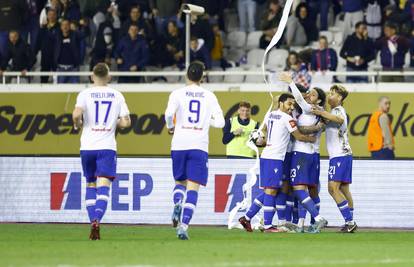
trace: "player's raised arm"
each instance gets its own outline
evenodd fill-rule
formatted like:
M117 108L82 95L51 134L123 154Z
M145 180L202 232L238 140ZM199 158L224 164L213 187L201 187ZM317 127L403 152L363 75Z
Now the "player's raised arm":
M315 107L316 108L312 108L312 113L316 115L320 116L332 122L339 123L337 124L342 125L344 122L344 117L342 113L338 110L334 109L333 111L335 112L331 113L327 112L329 111L321 110L319 109Z
M288 84L292 91L292 95L293 95L297 103L305 113L310 113L311 111L312 106L308 103L306 102L301 93L296 85L293 81L290 73L286 72L282 72L279 76L279 79L284 82L288 83Z
M299 131L303 134L305 134L305 135L318 133L320 131L324 131L326 126L327 125L323 122L319 122L318 124L309 126L298 126Z

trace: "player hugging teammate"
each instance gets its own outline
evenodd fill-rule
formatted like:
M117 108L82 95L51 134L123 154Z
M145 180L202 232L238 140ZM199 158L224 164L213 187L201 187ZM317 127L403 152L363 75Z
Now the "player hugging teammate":
M352 180L352 153L349 145L347 133L347 120L345 111L342 104L348 93L344 87L336 85L332 86L328 98L328 102L331 108L331 112L324 111L326 96L323 90L316 88L307 91L303 86L293 83L290 73L282 73L278 79L288 84L297 105L291 112L287 112L297 124L297 131L292 132L293 139L289 143L290 134L274 139L269 143L272 134L273 124L272 120L274 111L265 117L267 133L266 147L261 155L260 168L260 186L264 189L264 193L259 195L254 201L245 216L238 220L247 231L252 232L250 221L263 206L264 212L264 232L305 232L304 223L306 212L311 213L311 224L306 232L317 233L329 223L319 215L320 200L319 195L320 184L319 180L320 170L320 163L319 150L321 133L326 128L327 147L330 159L328 178L328 184L329 192L337 204L339 209L345 220L345 224L340 231L348 234L354 232L357 226L353 219L353 202L349 187ZM283 145L284 153L283 158L275 154L270 157L268 151L272 148ZM278 227L273 227L272 223L275 206L278 214ZM279 98L278 111L284 112L284 103L280 101L285 99L285 93ZM292 213L294 200L298 203L296 216ZM273 166L266 161L268 157L272 159ZM275 179L274 183L266 183L271 178ZM283 131L283 126L278 125L278 131ZM307 138L302 138L298 135L307 135ZM280 172L285 173L285 180ZM284 159L284 165L279 161ZM299 218L291 222L292 218Z

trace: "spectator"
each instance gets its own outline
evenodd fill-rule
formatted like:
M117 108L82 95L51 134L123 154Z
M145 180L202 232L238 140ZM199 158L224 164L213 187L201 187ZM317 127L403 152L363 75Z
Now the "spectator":
M53 9L49 8L47 12L47 24L41 26L39 33L36 45L35 54L37 55L40 50L41 54L41 71L51 71L56 70L54 60L55 56L54 55L55 49L57 42L57 37L59 33L59 25L57 21L57 12ZM41 76L41 83L47 83L50 77L47 76Z
M79 24L77 21L71 21L70 23L70 27L71 31L76 33L79 44L79 56L80 64L81 66L84 62L86 51L86 39L89 35L90 33L86 18L79 20Z
M213 46L214 38L211 24L209 23L208 16L203 15L205 16L192 16L191 19L191 35L204 40L204 44L208 51L209 52L212 50Z
M224 31L224 20L223 15L224 9L228 7L229 3L230 0L189 0L188 3L197 5L201 6L205 8L205 13L208 14L209 18L210 24L218 24L220 29ZM258 1L254 0L252 1L256 2ZM253 20L254 22L255 20L255 16ZM256 7L255 9L254 13L255 11L256 13ZM250 10L247 12L251 12ZM256 14L255 12L254 15Z
M395 147L395 143L394 138L391 127L391 121L389 116L389 112L391 104L390 98L383 96L379 98L378 105L378 110L371 114L368 127L368 149L371 153L373 159L380 160L390 160L395 159L394 151Z
M411 11L411 5L410 1L401 1L397 4L393 5L389 5L385 7L385 12L384 20L393 24L398 25L397 31L402 35L409 36L411 29L412 16Z
M253 0L238 0L237 5L238 14L240 26L240 31L249 32L251 32L255 31L255 22L256 2Z
M405 55L410 47L408 40L404 37L397 34L397 26L391 23L386 23L384 27L384 37L376 41L375 45L376 49L380 51L381 63L384 71L402 71L403 66L405 62ZM383 76L382 79L383 82L403 82L403 76Z
M170 21L168 24L166 37L164 39L164 43L162 47L161 54L163 55L159 60L162 66L170 66L174 65L180 68L184 68L184 59L185 41L183 35L178 28L176 23L174 21Z
M61 4L59 0L48 0L48 2L44 8L42 10L39 17L39 24L41 25L45 25L48 23L47 20L47 12L50 8L51 9L55 10L57 14L57 18L59 19L61 15L62 9Z
M260 27L263 32L263 34L260 39L259 46L261 49L265 49L269 44L272 38L276 32L281 18L282 16L282 10L278 0L270 0L268 9L264 14L261 21L261 27Z
M25 76L27 71L31 69L35 62L35 58L33 53L29 45L22 39L20 37L18 32L14 30L9 32L9 38L5 52L2 58L0 69L0 77L3 72L7 70L14 71L20 71L23 76Z
M374 44L368 37L367 25L363 22L358 22L355 27L355 31L352 35L348 36L343 45L340 52L340 56L346 60L347 71L367 71L369 62L375 59L375 51ZM368 76L347 76L346 81L349 83L368 82Z
M202 39L198 39L197 37L193 37L191 38L190 49L190 62L197 61L195 60L200 61L204 63L206 69L211 69L211 58L209 52L204 44L204 40Z
M220 30L219 25L215 24L213 26L214 40L214 44L213 48L211 52L212 66L216 67L220 67L223 69L225 69L232 66L224 57L223 52L224 45L222 33Z
M379 39L377 38L381 37L382 31L381 23L382 19L382 13L381 8L377 1L375 0L370 0L368 4L368 6L366 10L366 20L368 33L368 37L374 40Z
M165 30L168 21L173 20L177 23L178 28L183 28L184 26L182 22L177 19L177 14L180 8L180 1L162 0L150 0L150 5L152 12L152 16L155 18L156 30L159 35L164 35L166 31Z
M414 28L411 32L410 41L409 39L410 43L410 67L413 68L414 68Z
M243 101L239 103L238 113L237 116L227 119L225 125L223 129L223 135L222 142L226 147L226 154L227 158L251 158L255 157L255 151L248 147L246 144L249 138L250 133L254 130L259 128L259 123L250 118L251 116L251 107L250 103Z
M95 65L99 63L105 63L109 66L111 66L111 61L113 53L115 47L114 42L114 33L112 23L108 21L100 24L100 26L97 32L95 43L93 48L91 52L90 70L92 70Z
M300 84L306 88L309 89L311 81L311 77L306 66L299 57L298 53L297 53L293 51L291 52L290 52L286 61L286 66L285 71L289 71L292 72L292 77L294 82Z
M144 69L149 60L149 48L147 43L144 37L139 33L139 29L137 25L131 24L129 27L128 35L122 38L119 42L115 51L115 56L119 71L129 71L133 72L145 70ZM140 77L120 77L118 81L120 83L134 83L140 81Z
M308 11L308 6L304 3L302 3L297 6L296 11L296 16L304 29L306 34L307 39L307 43L309 43L318 39L318 30L315 23L316 19L312 19Z
M73 32L70 28L70 22L67 20L62 20L60 26L60 32L57 36L57 40L54 53L56 70L59 72L74 72L79 71L80 59L80 46L79 39L76 32ZM58 83L79 83L79 77L73 76L58 76Z
M309 7L310 11L310 21L316 24L318 12L320 15L320 31L324 31L328 30L328 17L330 0L308 0L306 1Z
M319 49L313 51L312 55L311 66L311 70L314 71L336 71L337 67L338 60L336 51L333 49L328 47L328 41L326 37L322 35L319 39Z
M306 33L304 28L297 17L290 15L287 21L285 39L287 47L296 46L302 46L306 45L308 41L307 40Z
M28 15L25 21L23 28L21 32L21 36L26 42L30 44L32 51L34 51L36 47L36 43L40 28L39 19L39 15L42 9L45 4L46 0L25 0L27 1L28 11Z
M140 11L143 16L147 17L149 12L150 12L149 0L116 0L113 2L116 2L119 10L120 14L121 21L125 21L129 16L129 13L132 7L140 6ZM106 0L106 1L110 2L107 0Z
M120 35L121 39L122 38L128 34L129 28L130 25L133 24L137 25L140 30L140 35L145 35L145 29L146 27L144 18L142 16L141 11L139 6L132 6L130 10L129 17L122 25Z
M6 50L9 36L8 31L15 30L19 31L21 30L27 15L28 9L27 5L26 0L1 0L0 3L0 54L4 55Z
M342 9L345 14L344 19L344 38L345 40L348 35L352 34L352 32L355 27L356 23L357 23L364 20L363 8L364 8L363 4L364 0L343 0L342 3Z
M80 7L76 0L60 0L62 9L61 15L61 19L65 19L71 21L79 21L81 18Z

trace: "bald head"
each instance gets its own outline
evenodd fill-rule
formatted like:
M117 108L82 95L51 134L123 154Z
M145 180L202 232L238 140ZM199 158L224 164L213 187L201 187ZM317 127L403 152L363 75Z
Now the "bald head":
M381 96L378 101L379 109L380 110L385 113L388 113L390 109L391 103L390 99L388 98L390 97L385 96Z

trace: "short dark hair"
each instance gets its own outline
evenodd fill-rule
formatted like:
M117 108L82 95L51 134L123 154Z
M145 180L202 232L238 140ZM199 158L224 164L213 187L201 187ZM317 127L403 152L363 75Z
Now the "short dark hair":
M312 88L317 91L318 95L318 99L322 101L321 102L320 101L319 106L324 107L326 103L326 93L321 88L315 87L316 88Z
M362 25L366 25L366 23L362 21L360 21L355 24L355 29L357 29Z
M344 86L340 85L334 85L330 88L330 92L331 91L338 93L342 98L342 103L345 100L348 95L348 92Z
M294 99L293 95L289 93L284 93L279 96L279 100L278 101L283 103L287 101L289 99Z
M249 102L245 101L241 101L239 104L239 108L243 107L251 109L249 108L251 108L251 104Z
M195 36L191 36L190 41L198 41L198 38Z
M100 78L104 78L108 76L109 74L109 68L107 64L103 63L98 63L93 69L93 73L96 77Z
M385 23L384 27L386 27L396 30L398 29L397 25L394 23L389 21Z
M201 81L201 80L203 76L203 72L205 69L204 63L200 61L194 61L190 63L190 64L187 71L187 76L190 81L197 82Z
M301 84L297 83L295 83L296 86L301 93L308 93L309 90ZM291 93L291 89L289 86L289 90Z

